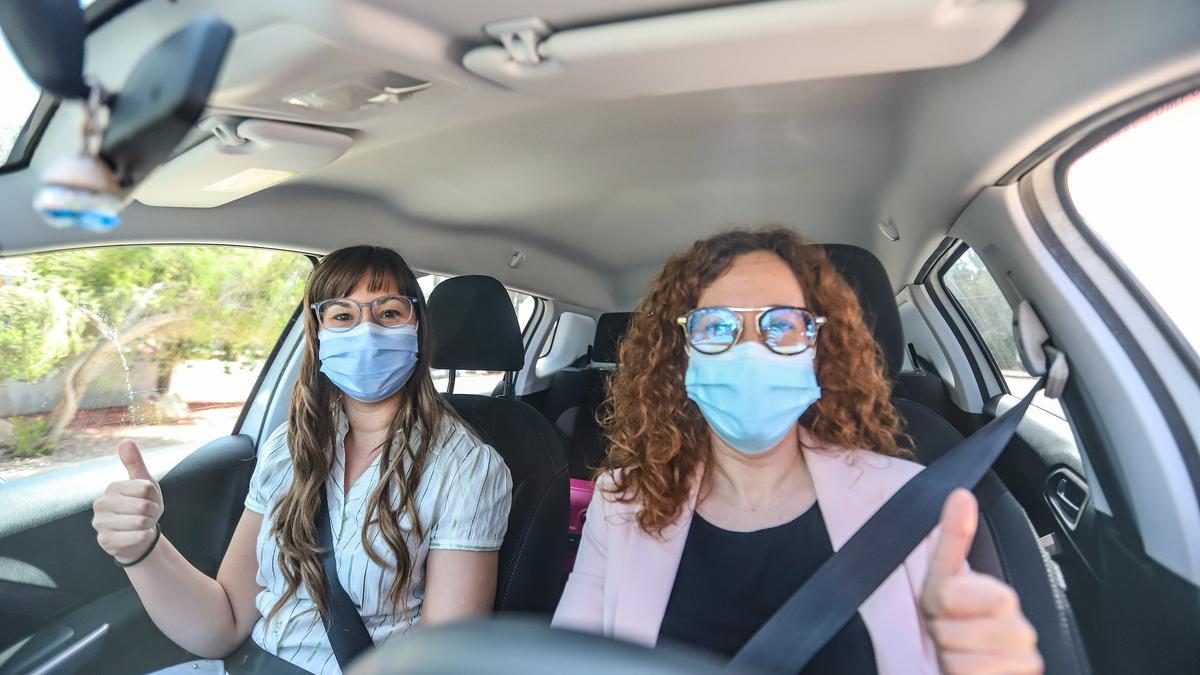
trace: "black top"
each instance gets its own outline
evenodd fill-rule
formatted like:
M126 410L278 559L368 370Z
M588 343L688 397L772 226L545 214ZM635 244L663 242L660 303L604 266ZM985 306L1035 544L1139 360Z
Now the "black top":
M814 506L789 523L753 532L725 531L694 514L660 632L660 639L685 643L732 657L769 617L834 553L818 505ZM860 615L856 615L809 663L801 673L808 675L823 673L877 673L872 642Z

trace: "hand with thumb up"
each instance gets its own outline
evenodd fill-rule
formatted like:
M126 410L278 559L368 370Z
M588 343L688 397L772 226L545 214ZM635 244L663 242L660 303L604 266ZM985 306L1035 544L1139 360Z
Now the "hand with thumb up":
M1021 612L1017 595L1012 588L991 576L970 571L966 566L966 558L974 537L978 520L978 508L973 494L959 488L946 499L940 522L940 536L933 554L921 599L921 606L928 630L936 646L941 670L947 674L986 673L1039 674L1043 672L1043 663L1036 646L1037 633Z
M151 476L135 443L126 439L118 445L118 453L128 473L129 478L111 483L103 496L93 503L94 518L92 522L100 547L120 563L127 563L137 560L146 554L155 540L157 523L164 510L163 500L158 484Z

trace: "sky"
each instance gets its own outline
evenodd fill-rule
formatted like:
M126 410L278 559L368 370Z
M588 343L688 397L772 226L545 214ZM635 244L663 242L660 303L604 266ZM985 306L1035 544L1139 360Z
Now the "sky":
M7 160L11 147L38 99L39 91L29 80L11 53L7 41L0 32L0 41L2 45L0 52L0 164Z
M23 127L39 96L39 90L28 78L12 54L7 41L0 29L0 166L7 160L13 144ZM79 0L80 8L86 8L97 0Z
M1200 354L1200 302L1197 298L1197 276L1193 276L1200 267L1200 93L1195 93L1148 115L1079 158L1066 175L1069 195L1090 229L1099 236L1146 290L1196 350Z

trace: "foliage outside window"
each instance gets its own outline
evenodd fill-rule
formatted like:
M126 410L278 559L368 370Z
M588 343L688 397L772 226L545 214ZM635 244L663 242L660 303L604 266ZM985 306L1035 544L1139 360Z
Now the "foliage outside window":
M999 369L1004 373L1024 372L1012 333L1013 311L992 277L974 250L967 249L945 274L944 282L966 313L985 343Z
M1013 310L975 250L966 249L944 273L943 282L979 335L1004 379L1011 393L1023 397L1037 381L1025 371L1020 358L1013 333ZM1038 406L1059 416L1064 417L1060 404L1039 394L1036 400Z
M112 454L119 438L134 438L146 452L173 449L180 457L206 441L230 432L261 368L299 302L312 263L300 254L224 246L132 246L85 249L0 259L0 349L7 357L0 362L0 480L10 480Z

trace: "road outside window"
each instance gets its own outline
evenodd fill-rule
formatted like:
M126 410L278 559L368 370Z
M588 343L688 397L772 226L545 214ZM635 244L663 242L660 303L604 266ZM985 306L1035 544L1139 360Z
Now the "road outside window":
M207 441L231 433L264 362L299 303L312 261L300 254L227 246L127 246L76 250L0 259L0 413L0 480L12 481L97 460L111 460L118 440L131 437L145 452L182 458Z

